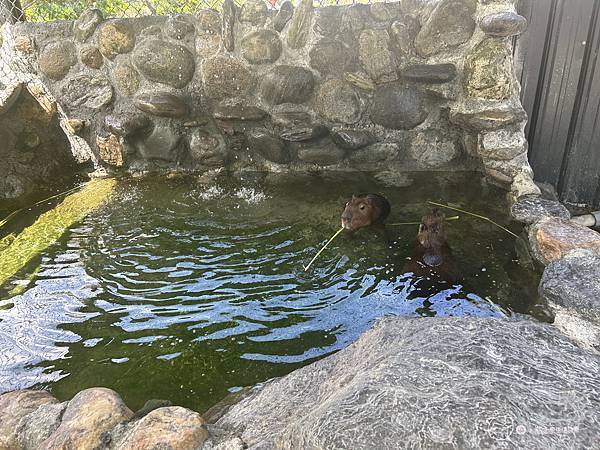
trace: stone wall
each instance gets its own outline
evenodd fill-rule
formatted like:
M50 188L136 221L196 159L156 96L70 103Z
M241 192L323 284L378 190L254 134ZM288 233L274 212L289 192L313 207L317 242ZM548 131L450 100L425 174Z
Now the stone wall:
M511 37L523 31L527 24L507 0L403 0L397 3L313 8L311 0L303 0L295 7L287 1L273 11L262 0L249 0L240 8L227 0L222 11L202 10L196 15L105 20L99 10L87 10L77 21L12 25L11 53L22 73L37 74L63 108L68 118L84 120L89 126L79 131L103 165L111 170L143 171L157 169L201 170L226 166L272 170L327 168L339 170L394 168L398 170L428 170L481 167L491 179L508 187L517 178L520 193L536 193L527 159L523 127L527 117L519 102L519 86L513 73Z

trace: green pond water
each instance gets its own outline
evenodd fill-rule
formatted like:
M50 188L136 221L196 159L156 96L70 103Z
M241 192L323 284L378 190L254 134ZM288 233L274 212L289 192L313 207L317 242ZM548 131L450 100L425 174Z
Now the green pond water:
M89 386L105 386L117 390L132 409L140 408L148 398L167 399L202 412L230 393L286 373L349 345L378 318L387 315L421 316L530 314L545 320L547 309L536 300L539 272L518 260L514 237L485 221L465 216L447 225L448 240L463 280L459 283L433 283L404 270L415 244L416 225L390 227L395 243L391 248L381 236L368 230L338 237L306 273L303 268L325 241L339 228L341 209L351 193L378 192L389 198L393 208L389 222L417 221L428 208L427 200L450 203L492 218L519 235L521 228L507 219L504 193L486 184L477 173L449 174L412 174L412 186L388 188L378 184L368 175L282 176L250 174L242 179L223 176L210 186L199 184L195 179L120 181L110 202L87 217L0 290L0 392L26 387L47 388L62 400ZM31 223L43 210L37 208L19 215L0 235ZM15 286L22 286L22 293L10 293Z

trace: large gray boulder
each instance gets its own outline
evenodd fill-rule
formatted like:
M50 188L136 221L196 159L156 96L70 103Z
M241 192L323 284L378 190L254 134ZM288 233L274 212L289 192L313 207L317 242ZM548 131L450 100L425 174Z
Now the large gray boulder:
M316 449L451 448L588 448L596 446L599 433L600 383L597 374L600 369L600 357L579 347L550 325L530 321L471 317L467 318L385 318L352 345L338 353L269 383L234 406L216 422L216 429L224 430L227 437L236 434L252 449Z

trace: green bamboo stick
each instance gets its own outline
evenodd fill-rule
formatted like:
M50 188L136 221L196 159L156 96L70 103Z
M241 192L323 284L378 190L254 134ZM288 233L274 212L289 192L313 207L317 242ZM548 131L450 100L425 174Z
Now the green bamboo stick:
M422 223L420 222L397 222L399 223L395 223L385 224L389 226L404 225L419 225ZM450 216L445 219L446 221L450 221L459 220L460 218L460 216Z

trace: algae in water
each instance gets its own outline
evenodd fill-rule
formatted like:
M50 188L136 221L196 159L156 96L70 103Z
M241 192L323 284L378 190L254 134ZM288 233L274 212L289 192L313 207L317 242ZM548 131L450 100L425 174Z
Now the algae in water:
M97 179L89 182L79 191L69 195L58 205L53 209L44 213L30 226L26 228L5 247L0 249L0 286L13 276L37 255L42 252L55 242L74 224L80 221L97 208L109 197L116 183L115 179Z

